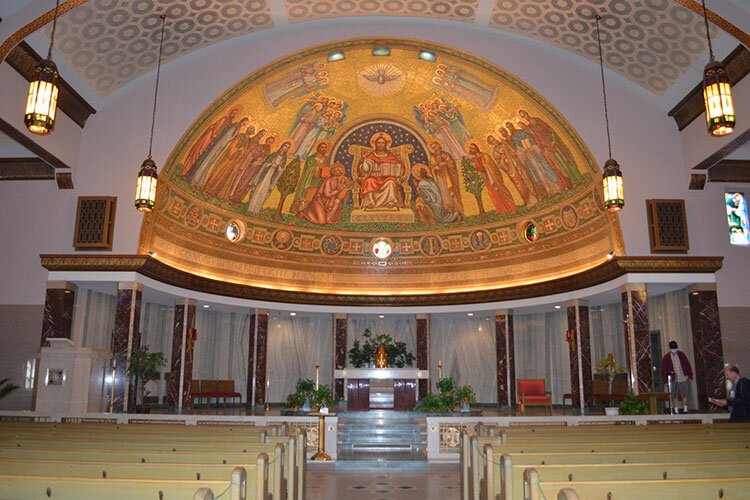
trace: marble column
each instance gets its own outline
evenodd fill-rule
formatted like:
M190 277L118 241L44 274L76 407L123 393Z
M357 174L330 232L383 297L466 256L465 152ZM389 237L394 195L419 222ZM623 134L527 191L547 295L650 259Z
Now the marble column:
M708 397L721 398L726 397L723 373L724 360L719 317L719 310L716 289L714 283L689 286L688 293L691 324L693 338L694 368L694 373L697 389L698 407L702 410L709 410Z
M49 281L47 285L41 336L41 346L47 345L47 338L64 338L71 339L73 311L75 298L76 285L72 283L55 281Z
M254 362L252 366L254 373L254 380L253 403L256 405L264 405L266 401L267 361L267 346L268 332L269 314L268 310L262 309L256 309L251 318L251 323L255 326L254 339Z
M429 315L425 314L416 314L416 365L419 370L429 370L430 347L429 334ZM418 398L420 400L428 394L430 388L428 379L420 379L418 383Z
M133 346L140 346L140 320L142 300L142 284L135 282L120 282L117 286L117 295L114 334L112 344L112 352L115 376L113 381L114 385L114 401L110 403L113 412L131 412L135 409L137 394L135 380L129 380L127 376L127 368Z
M569 343L569 351L572 397L572 405L580 410L583 414L586 408L593 406L592 383L591 342L589 322L589 310L587 301L579 300L574 300L567 303L567 318L568 330L573 332L574 341Z
M497 404L500 406L510 406L514 405L515 383L514 342L513 317L511 310L497 310L494 312L495 318L496 356L497 392Z
M175 305L174 314L174 320L171 367L168 392L168 404L179 413L186 407L192 407L191 388L194 346L196 335L200 333L195 331L196 303L195 299L184 299L179 303Z
M634 394L647 393L653 391L653 374L647 299L646 288L645 284L625 284L621 288L622 303L627 357L631 388Z
M334 316L334 329L333 348L334 358L333 360L334 370L346 369L347 363L347 349L348 319L347 314L343 313L336 313ZM344 379L334 379L334 399L340 401L344 399Z

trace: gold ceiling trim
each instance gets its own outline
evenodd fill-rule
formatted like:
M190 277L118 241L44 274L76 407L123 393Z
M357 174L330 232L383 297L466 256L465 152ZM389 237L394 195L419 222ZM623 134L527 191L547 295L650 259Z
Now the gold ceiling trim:
M423 295L389 295L385 296L321 294L268 289L219 281L199 276L177 269L147 255L85 255L59 254L55 255L40 255L42 266L51 272L134 272L163 283L189 290L237 298L284 303L343 306L376 306L383 307L406 306L435 306L486 303L525 299L574 291L605 283L629 273L671 273L714 274L722 267L723 257L662 256L617 257L600 265L577 274L541 283L507 288L458 293L446 293Z
M49 23L53 21L55 16L55 7L45 13L15 32L0 45L0 61L4 60L13 48L31 34L39 30ZM59 5L58 13L58 17L63 15L73 9L87 2L87 0L68 0Z
M706 14L709 21L736 39L750 50L750 35L749 35L741 29L724 18L706 7ZM703 8L700 2L697 2L693 0L673 0L677 3L685 7L703 17Z

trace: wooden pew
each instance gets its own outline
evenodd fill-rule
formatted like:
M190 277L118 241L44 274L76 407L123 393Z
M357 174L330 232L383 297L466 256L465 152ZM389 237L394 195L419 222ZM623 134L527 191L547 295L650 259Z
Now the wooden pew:
M110 500L131 500L135 498L161 498L165 500L174 499L193 498L197 489L208 488L220 492L228 491L230 500L238 500L248 498L258 500L267 498L262 481L256 483L256 488L247 493L247 474L244 468L236 468L232 471L230 479L221 481L150 479L118 479L17 475L0 474L3 498L52 498L58 500L78 500L82 498L97 498L104 497ZM258 458L257 468L259 472L267 468L267 457L261 454Z
M648 480L683 479L702 477L750 477L750 453L745 454L745 460L734 459L717 461L714 454L697 454L689 456L693 461L679 461L686 455L680 453L669 455L663 454L659 461L645 462L623 462L607 461L612 457L587 457L588 463L540 464L533 464L543 481L559 481L630 480L644 479ZM484 475L486 488L483 493L484 498L519 499L524 498L523 479L524 472L534 461L520 455L513 456L504 454L500 458L500 467L495 467L493 463L489 463ZM485 458L490 460L491 444ZM496 462L498 456L494 455L491 461Z
M691 500L704 500L714 498L746 498L750 487L750 477L737 477L652 480L645 479L578 482L560 482L540 480L538 470L529 467L524 473L524 485L526 498L530 500L541 500L545 498L553 498L554 493L564 489L573 491L565 492L563 498L573 499L578 498L644 498Z

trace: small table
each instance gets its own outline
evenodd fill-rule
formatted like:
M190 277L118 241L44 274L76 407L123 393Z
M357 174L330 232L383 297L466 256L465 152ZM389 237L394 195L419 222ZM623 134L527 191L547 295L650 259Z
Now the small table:
M318 435L318 450L316 454L311 457L311 460L316 461L331 461L332 457L325 452L325 417L330 416L335 416L335 413L330 413L312 412L307 414L310 416L316 416L319 418Z
M648 401L649 410L649 414L653 415L658 414L658 401L664 401L669 399L669 393L665 392L651 392L649 393L641 393L635 396L637 400L644 401Z

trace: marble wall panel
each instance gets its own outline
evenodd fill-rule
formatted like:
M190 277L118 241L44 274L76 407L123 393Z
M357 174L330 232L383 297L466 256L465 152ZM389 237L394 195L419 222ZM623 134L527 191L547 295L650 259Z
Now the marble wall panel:
M628 346L628 365L631 372L631 378L633 385L633 390L636 394L651 392L653 388L652 360L646 289L644 288L626 290L622 292L623 315L626 323L625 333Z
M417 321L416 342L416 368L423 370L429 370L429 317L419 315L416 320ZM418 398L421 399L427 395L429 391L429 380L425 379L420 379L418 386Z
M48 338L71 338L74 305L75 301L75 289L74 284L63 288L48 288L46 292L41 337L41 346L46 346Z
M567 309L568 329L575 332L575 342L569 344L569 356L571 375L571 381L572 403L575 408L586 408L593 405L592 386L591 337L589 323L589 307L581 304L569 305ZM584 392L581 400L581 388Z
M257 315L256 341L255 348L255 394L254 405L264 405L266 401L267 362L268 331L269 321L268 312Z
M346 368L347 362L347 335L348 321L346 315L336 315L334 319L334 369L342 369ZM344 397L344 379L335 379L334 384L334 398L341 401Z
M724 360L718 303L716 291L710 290L692 291L689 296L690 316L693 335L693 350L695 361L695 379L697 387L697 404L700 409L708 410L708 397L725 398L725 393L723 372Z
M178 409L192 406L191 389L194 342L190 337L190 331L195 328L195 303L189 302L185 304L179 304L174 307L174 323L172 343L172 353L171 370L168 393L168 404Z
M257 326L257 313L250 314L250 320L248 332L248 359L247 382L247 386L246 390L247 394L247 402L250 403L254 400L254 391L255 363L255 342Z
M496 361L497 385L497 400L499 405L505 405L510 406L514 404L515 382L515 371L513 329L513 318L512 314L503 314L495 314Z
M126 411L131 412L135 409L137 393L135 384L135 380L128 380L127 369L131 350L133 345L140 345L140 320L142 291L137 288L118 288L116 303L114 335L112 341L112 353L115 370L114 384L115 384L113 409L116 413Z

